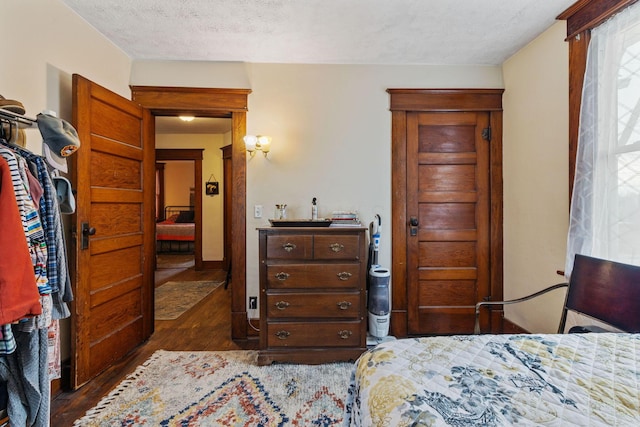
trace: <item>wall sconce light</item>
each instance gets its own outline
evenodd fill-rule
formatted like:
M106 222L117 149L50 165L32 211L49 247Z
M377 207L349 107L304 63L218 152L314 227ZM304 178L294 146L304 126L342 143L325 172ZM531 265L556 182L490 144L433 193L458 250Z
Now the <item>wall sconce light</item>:
M255 151L262 151L265 157L267 157L267 153L270 151L270 147L272 138L268 136L258 135L257 136L251 135L246 135L243 139L245 143L246 150L250 153L251 157L255 156Z

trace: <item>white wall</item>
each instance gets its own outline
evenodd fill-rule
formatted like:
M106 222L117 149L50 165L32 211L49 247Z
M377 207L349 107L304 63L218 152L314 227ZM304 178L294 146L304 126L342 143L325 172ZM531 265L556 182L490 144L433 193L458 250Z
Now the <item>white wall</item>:
M504 291L506 299L517 298L542 289L547 286L565 281L555 271L564 269L569 206L568 183L568 44L563 40L566 36L566 26L563 20L557 23L503 64L505 91L503 100L504 115ZM565 292L561 290L530 302L505 307L506 318L532 332L556 332Z
M195 167L193 161L165 161L164 174L165 206L190 206L190 191L194 188L195 184L194 173L195 175Z
M272 148L266 159L261 153L247 159L247 296L258 295L258 235L255 227L267 225L277 203L287 203L288 218L309 218L312 197L318 198L320 217L329 216L333 210L357 209L366 226L378 212L383 222L380 262L384 265L391 265L390 236L391 190L391 117L387 88L419 88L442 87L477 88L501 88L501 67L389 66L346 65L220 64L222 72L216 73L217 64L183 64L183 71L174 67L171 74L164 73L165 62L135 61L132 68L132 85L160 84L158 75L162 76L164 86L192 86L192 78L204 87L228 87L246 80L250 89L247 133L272 135ZM253 219L253 208L255 204L263 205L265 215L260 219ZM228 72L233 65L237 75ZM206 71L206 76L193 74Z
M27 116L34 117L44 109L56 111L59 116L71 122L72 74L77 73L129 99L130 91L128 87L131 63L129 58L73 12L60 0L1 0L0 5L0 38L2 42L2 64L0 68L0 92L4 97L21 101L27 110ZM41 153L41 138L37 129L27 129L27 148L36 153Z
M189 148L194 149L203 148L202 175L203 182L202 209L202 239L202 251L203 261L223 261L224 249L223 245L224 239L223 228L224 224L223 219L224 212L223 193L223 164L221 147L228 144L227 136L220 134L156 134L156 148ZM204 189L204 184L212 174L219 181L220 195L206 196ZM190 182L193 182L193 167L192 165ZM171 185L165 180L165 186ZM188 194L187 202L182 204L188 204Z

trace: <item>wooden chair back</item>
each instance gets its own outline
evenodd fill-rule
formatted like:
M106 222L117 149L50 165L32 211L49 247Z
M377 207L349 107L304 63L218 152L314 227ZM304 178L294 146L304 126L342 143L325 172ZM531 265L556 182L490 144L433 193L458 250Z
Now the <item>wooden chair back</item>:
M575 257L573 270L571 275L558 333L564 333L567 311L571 310L597 319L625 332L640 332L640 267L591 257L577 254Z

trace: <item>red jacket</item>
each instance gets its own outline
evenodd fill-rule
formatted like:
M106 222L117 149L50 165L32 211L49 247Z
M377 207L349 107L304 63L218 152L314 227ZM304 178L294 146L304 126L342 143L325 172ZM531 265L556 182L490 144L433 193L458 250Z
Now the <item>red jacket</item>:
M0 324L8 324L29 316L41 314L42 310L31 257L24 232L18 206L15 195L10 169L4 158L0 157Z

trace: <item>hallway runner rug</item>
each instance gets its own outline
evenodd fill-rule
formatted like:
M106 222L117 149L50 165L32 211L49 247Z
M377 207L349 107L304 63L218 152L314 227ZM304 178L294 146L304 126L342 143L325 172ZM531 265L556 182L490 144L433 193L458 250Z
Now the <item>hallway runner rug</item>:
M224 281L169 281L155 289L155 320L173 320L179 317L199 302L215 289L224 283Z
M188 352L159 350L140 366L95 407L74 423L75 427L100 426L257 426L271 427L298 426L339 426L342 422L346 397L353 363L337 363L318 365L276 364L265 366L256 366L257 351Z

